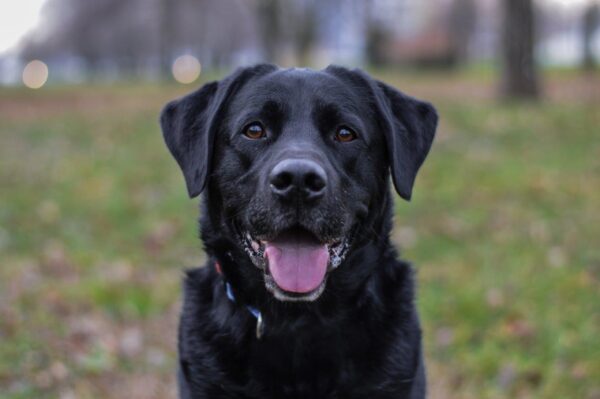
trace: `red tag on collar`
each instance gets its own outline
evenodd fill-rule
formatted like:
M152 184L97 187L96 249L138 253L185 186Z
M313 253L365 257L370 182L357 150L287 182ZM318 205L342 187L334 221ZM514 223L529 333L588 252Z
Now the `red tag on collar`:
M216 272L221 275L223 274L222 271L220 263L217 261L215 261L215 264L214 264Z

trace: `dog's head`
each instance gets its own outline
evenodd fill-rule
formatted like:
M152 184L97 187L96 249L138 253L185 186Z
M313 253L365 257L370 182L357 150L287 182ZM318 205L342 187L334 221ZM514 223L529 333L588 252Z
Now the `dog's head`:
M222 81L207 84L194 93L168 104L161 115L161 124L166 144L182 169L190 196L195 197L207 188L208 215L213 233L228 238L247 255L255 272L261 272L266 289L279 300L308 301L318 298L325 288L329 273L343 265L345 258L361 238L379 234L388 195L388 178L390 169L396 191L405 199L410 199L415 177L431 146L437 123L437 115L432 105L407 96L358 70L350 70L333 66L321 71L305 69L279 69L271 64L240 69Z

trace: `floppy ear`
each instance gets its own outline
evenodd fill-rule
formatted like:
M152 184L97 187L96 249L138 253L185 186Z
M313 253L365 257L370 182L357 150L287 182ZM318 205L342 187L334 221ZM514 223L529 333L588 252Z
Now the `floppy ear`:
M211 115L215 110L214 102L219 84L218 82L212 82L205 85L195 92L167 104L162 111L160 118L160 122L165 142L171 153L179 165L184 175L188 191L190 197L194 197L200 194L205 186L214 135L210 128L211 120Z
M367 74L359 69L350 70L339 66L331 65L325 69L338 77L349 81L354 89L362 87L369 91L365 95L371 97L377 112L378 121L386 139L393 182L396 190L401 197L407 200L411 198L413 184L417 173L428 153L434 137L438 119L437 113L432 105L406 95L388 85L373 79Z
M208 179L214 140L228 102L232 96L246 82L253 77L273 71L278 68L268 64L261 64L253 67L241 68L223 80L206 84L196 91L186 96L168 103L161 112L160 121L164 139L167 146L179 165L184 175L188 192L190 197L197 197L204 189Z
M376 94L378 107L383 118L384 132L388 148L390 164L394 186L399 195L406 200L410 200L412 193L412 188L418 171L425 159L433 142L438 120L438 116L435 109L430 103L424 102L406 95L382 82L376 81Z

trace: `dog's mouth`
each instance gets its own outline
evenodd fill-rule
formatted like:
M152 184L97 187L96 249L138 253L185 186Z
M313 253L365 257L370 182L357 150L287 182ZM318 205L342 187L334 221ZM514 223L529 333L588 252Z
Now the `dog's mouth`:
M350 247L352 234L326 242L319 240L315 234L301 227L294 227L281 232L274 237L267 239L256 239L247 231L241 234L242 245L254 264L263 271L266 288L278 299L284 301L314 301L323 293L329 273L341 265Z

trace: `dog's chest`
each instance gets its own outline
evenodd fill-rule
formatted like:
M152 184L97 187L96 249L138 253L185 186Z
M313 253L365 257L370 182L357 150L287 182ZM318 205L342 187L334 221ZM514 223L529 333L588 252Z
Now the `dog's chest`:
M228 301L221 292L222 286L204 281L208 284L187 284L180 330L180 359L183 378L179 385L189 388L193 398L270 399L310 398L314 399L397 398L410 391L420 355L419 334L418 327L405 330L391 313L377 321L368 313L347 310L344 316L329 318L292 318L293 322L278 323L267 313L265 334L258 340L256 336L256 320L241 304ZM222 296L221 300L216 300L211 291Z
M259 341L253 343L246 354L247 370L244 385L249 383L260 387L261 394L256 397L263 398L308 398L323 399L349 397L340 395L344 388L355 383L361 372L367 373L360 364L360 354L364 355L361 350L352 351L347 341L342 338L342 331L333 330L327 331L296 331L295 335L266 336Z

